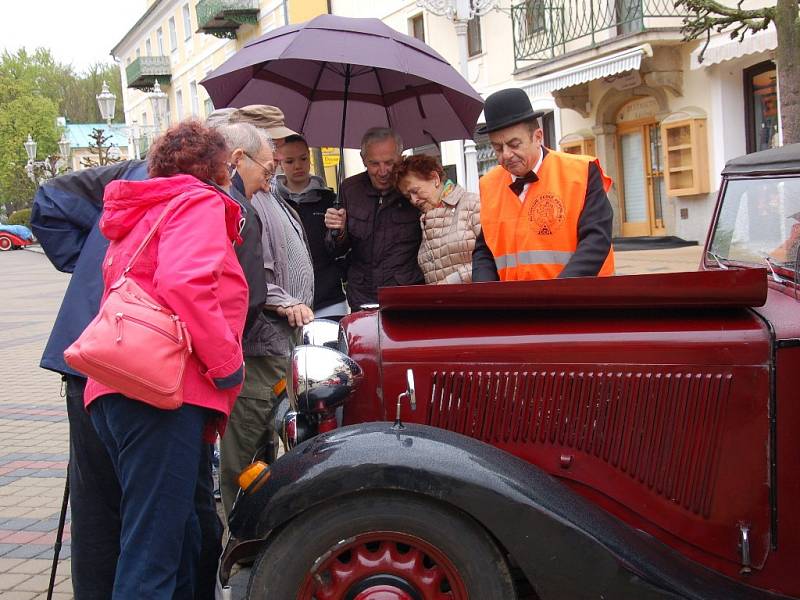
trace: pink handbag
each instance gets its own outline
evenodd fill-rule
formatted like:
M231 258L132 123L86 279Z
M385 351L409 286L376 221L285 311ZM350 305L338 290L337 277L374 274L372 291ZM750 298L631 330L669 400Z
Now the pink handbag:
M161 305L128 276L129 271L153 236L166 215L169 205L163 212L131 258L121 276L112 286L97 315L80 336L64 353L65 360L70 367L124 395L162 409L176 409L183 404L183 377L189 355L192 351L190 337L184 322L168 308Z

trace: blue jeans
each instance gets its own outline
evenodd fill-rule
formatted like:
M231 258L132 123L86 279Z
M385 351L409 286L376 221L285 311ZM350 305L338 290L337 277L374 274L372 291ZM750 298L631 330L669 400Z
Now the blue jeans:
M164 411L118 394L111 394L96 399L90 407L91 419L111 458L122 492L121 512L120 550L113 590L113 600L131 600L145 598L152 600L191 600L194 596L201 543L201 532L195 502L198 474L207 467L208 448L201 438L208 414L207 409L185 404L175 411Z

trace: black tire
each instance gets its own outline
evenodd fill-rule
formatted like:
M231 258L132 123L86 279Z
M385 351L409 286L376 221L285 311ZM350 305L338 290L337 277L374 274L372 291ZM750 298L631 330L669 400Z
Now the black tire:
M454 594L453 598L467 597L472 600L513 600L517 597L507 563L491 537L477 522L457 510L424 498L400 492L380 492L348 497L330 503L301 515L281 529L265 546L253 567L246 596L250 600L288 600L298 598L302 587L308 583L307 575L318 560L317 573L325 577L324 567L331 556L335 556L344 543L363 536L379 536L406 535L422 541L440 552L455 570L454 583L466 591L465 595ZM371 577L380 578L385 571L376 568ZM306 593L302 599L315 597ZM335 600L346 600L347 594ZM407 546L399 544L400 552ZM429 600L423 593L420 599ZM452 597L445 592L442 597Z

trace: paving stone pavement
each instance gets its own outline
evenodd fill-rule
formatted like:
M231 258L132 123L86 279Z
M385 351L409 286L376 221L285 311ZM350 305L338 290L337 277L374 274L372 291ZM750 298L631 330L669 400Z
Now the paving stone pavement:
M68 455L68 431L65 407L59 375L38 368L39 360L69 278L53 269L41 252L20 250L0 253L0 366L3 374L0 389L0 544L0 595L5 600L45 599L54 545L63 496ZM71 599L69 525L67 521L53 598Z
M59 376L38 367L40 357L69 279L67 275L56 272L38 248L0 253L0 368L3 372L0 389L0 548L0 596L5 600L45 600L54 543L63 495L68 455L68 425ZM700 246L669 250L622 252L616 254L618 274L696 270L701 252ZM68 517L57 575L54 598L60 600L71 599L69 527ZM243 597L247 574L244 570L233 581L235 598Z

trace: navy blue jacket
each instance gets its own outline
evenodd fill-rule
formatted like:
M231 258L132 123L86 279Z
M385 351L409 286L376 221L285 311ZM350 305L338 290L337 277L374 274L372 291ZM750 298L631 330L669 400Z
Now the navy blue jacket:
M115 179L142 180L148 178L146 161L126 161L112 165L70 173L46 182L36 192L31 217L31 227L49 259L58 270L72 275L40 363L40 367L61 373L82 376L66 365L63 356L64 350L75 341L97 313L103 291L103 284L101 267L109 242L100 232L98 224L102 211L102 204L105 185Z

